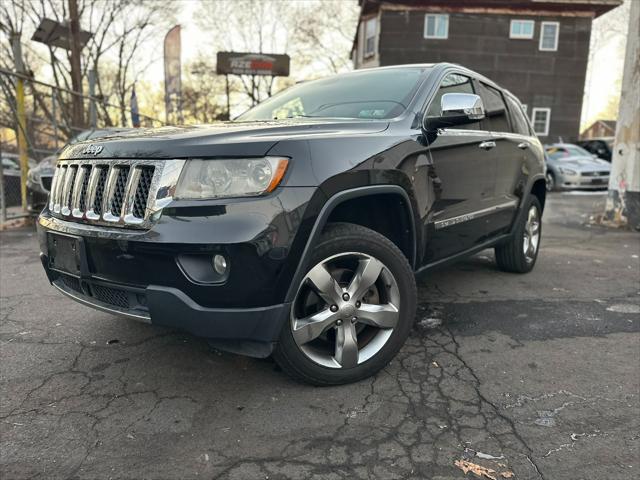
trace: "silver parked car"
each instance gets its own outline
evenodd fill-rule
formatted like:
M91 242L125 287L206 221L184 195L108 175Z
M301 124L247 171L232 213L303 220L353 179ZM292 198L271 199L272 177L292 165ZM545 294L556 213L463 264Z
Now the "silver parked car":
M546 178L548 191L559 189L601 189L608 187L611 164L599 158L577 145L560 143L545 146L547 169Z

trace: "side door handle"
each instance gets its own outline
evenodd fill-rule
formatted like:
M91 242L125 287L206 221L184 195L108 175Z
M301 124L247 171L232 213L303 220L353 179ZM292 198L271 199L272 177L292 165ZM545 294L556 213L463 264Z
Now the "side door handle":
M523 142L518 144L518 148L525 150L529 148L529 144L525 142Z
M479 148L486 150L489 150L495 147L496 145L495 141L484 141L479 144Z

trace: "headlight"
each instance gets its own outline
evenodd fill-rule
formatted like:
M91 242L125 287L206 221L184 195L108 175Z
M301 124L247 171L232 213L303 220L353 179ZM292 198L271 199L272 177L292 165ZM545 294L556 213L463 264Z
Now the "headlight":
M571 175L577 175L577 172L574 170L562 167L559 167L559 169L562 174Z
M205 160L195 159L187 161L184 168L177 186L175 197L179 199L202 199L257 196L273 191L280 183L287 169L288 159L279 157L265 157L263 158L226 159L213 159Z
M39 181L37 177L37 172L33 169L29 169L27 176L28 181L29 181L32 183L39 183Z

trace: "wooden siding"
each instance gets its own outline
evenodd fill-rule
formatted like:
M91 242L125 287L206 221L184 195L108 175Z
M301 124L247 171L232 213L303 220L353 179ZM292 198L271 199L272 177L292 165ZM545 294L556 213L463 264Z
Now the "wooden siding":
M485 75L512 92L527 106L529 115L535 107L551 108L550 135L542 141L555 141L559 135L566 141L578 138L592 18L578 17L553 18L539 15L514 15L455 13L449 13L449 38L445 40L423 39L423 33L425 12L414 10L381 10L381 17L379 45L379 58L381 66L398 64L447 62L458 63ZM560 25L558 51L539 51L541 21L558 21ZM527 19L535 21L534 39L529 40L509 39L510 19Z

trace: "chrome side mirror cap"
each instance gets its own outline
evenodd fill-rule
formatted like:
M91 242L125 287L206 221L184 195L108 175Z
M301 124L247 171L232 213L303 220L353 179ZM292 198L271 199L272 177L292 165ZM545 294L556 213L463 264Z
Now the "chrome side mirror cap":
M423 128L428 131L476 122L485 118L485 112L483 102L480 96L475 94L461 93L447 93L442 96L441 101L440 117L429 117L425 116L423 123Z

